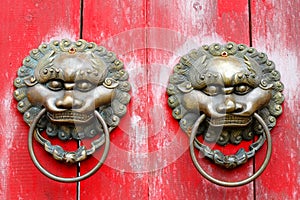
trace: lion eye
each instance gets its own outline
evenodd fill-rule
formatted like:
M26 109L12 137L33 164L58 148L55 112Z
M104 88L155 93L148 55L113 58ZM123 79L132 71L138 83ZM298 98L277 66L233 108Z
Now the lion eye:
M46 84L48 88L55 91L63 89L63 85L61 81L57 80L52 80L50 81Z
M237 85L239 86L235 86L235 93L238 94L242 95L248 93L252 88L250 86L246 85Z
M206 94L210 96L214 96L219 94L222 93L222 88L220 86L214 85L207 85L209 86L205 87L202 91Z
M76 89L80 91L86 92L89 91L95 87L96 86L88 81L79 81L81 82L77 82L76 85Z

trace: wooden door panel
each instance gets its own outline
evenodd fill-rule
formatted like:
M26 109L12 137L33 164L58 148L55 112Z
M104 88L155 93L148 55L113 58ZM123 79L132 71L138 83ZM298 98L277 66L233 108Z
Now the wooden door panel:
M188 142L186 134L180 130L178 123L172 116L172 110L168 107L167 102L166 88L168 83L168 77L171 73L180 56L187 54L192 48L198 48L203 45L217 42L222 43L230 41L249 45L250 40L249 33L249 28L248 1L242 1L187 1L178 0L172 1L168 1L150 0L149 5L148 17L149 31L147 38L149 49L147 54L149 66L149 72L148 74L150 87L149 94L151 101L152 110L155 110L154 121L161 121L165 122L154 124L154 130L159 130L149 138L149 152L156 152L157 160L165 164L159 168L155 169L149 178L149 199L197 199L201 198L210 199L222 199L226 198L233 199L242 197L245 199L253 199L253 183L242 187L230 189L218 186L211 183L204 179L198 172L193 164L189 153ZM225 170L205 160L200 160L200 164L212 175L226 181L240 180L242 178L252 174L253 170L252 166L253 159L249 162L241 167L234 170ZM155 109L158 104L162 108ZM227 147L222 150L227 152ZM158 27L161 29L156 29L152 27ZM249 145L245 143L245 148ZM235 149L232 153L237 150L237 146Z
M111 134L111 145L108 157L105 162L105 165L94 176L80 183L80 197L83 199L147 199L148 191L147 156L146 158L148 142L146 135L148 134L147 123L148 118L147 95L147 77L146 54L145 46L146 46L145 32L146 18L145 12L147 7L145 1L133 0L135 1L104 1L84 0L83 10L83 39L94 41L98 44L105 46L107 50L115 52L119 58L124 64L124 68L129 72L129 80L131 84L131 100L128 106L127 114L121 119L121 123ZM98 159L84 161L81 165L81 171L84 171L91 166L95 165Z
M17 2L5 1L1 1L0 6L2 9L0 16L2 21L0 33L0 47L2 51L0 55L0 63L1 67L0 80L1 89L0 120L0 133L1 137L0 144L1 155L0 162L0 177L1 181L0 194L0 199L75 199L77 194L77 184L62 184L51 180L42 175L34 166L29 156L27 148L27 137L29 128L23 120L23 116L17 111L17 101L13 99L13 92L14 90L13 81L17 76L17 69L21 67L23 58L28 55L30 50L37 47L43 42L48 42L55 37L56 38L69 37L78 38L80 33L80 1L67 0L62 2L56 1L35 1L27 0ZM65 176L76 176L77 170L76 166L70 168L57 162L50 156L45 154L43 149L39 146L36 146L37 157L42 163L46 164L46 168L54 173L58 173Z
M267 52L269 59L275 62L277 70L281 73L281 79L284 85L284 92L285 99L282 116L279 117L277 125L271 133L273 142L273 153L269 165L266 170L255 182L256 199L299 199L300 184L299 179L300 161L299 146L300 141L299 134L300 130L299 123L299 93L299 75L300 69L299 62L300 58L299 49L300 48L299 37L300 24L299 15L300 1L288 1L280 0L275 2L271 1L264 1L258 0L256 1L251 1L252 31L252 42L260 51ZM264 158L264 154L258 154L256 158L258 166Z
M299 57L300 3L296 1L242 0L220 0L216 1L194 0L124 0L120 1L80 0L53 1L27 0L19 2L12 2L6 0L0 2L2 23L0 31L0 45L2 52L0 56L1 71L0 76L1 95L0 106L0 148L1 152L0 163L0 199L7 199L227 199L299 199L300 182L299 123ZM272 130L273 152L270 163L263 174L255 181L242 187L228 188L217 186L204 179L195 168L189 155L188 138L172 115L172 110L168 107L166 89L169 76L181 56L202 45L216 42L224 43L230 41L251 45L261 52L267 53L268 57L276 63L276 68L280 71L285 88L284 92L285 98L283 113L277 120L277 127ZM41 43L56 39L68 38L75 40L82 38L88 41L93 41L116 53L130 75L129 80L132 86L131 97L127 114L122 118L119 126L111 134L111 146L107 159L98 172L88 179L77 183L66 184L53 181L45 177L34 167L27 150L27 136L29 128L23 120L23 116L16 109L17 101L13 99L13 81L24 57ZM42 164L50 171L62 176L70 177L85 173L96 165L102 152L98 151L95 155L81 163L80 167L62 164L56 161L35 142L35 151ZM248 163L234 170L225 170L203 159L199 162L210 174L223 180L234 181L249 176L258 169L264 158L265 146ZM242 146L246 149L250 143L244 143L238 146L231 145L232 151L225 147L216 147L227 153L232 153Z

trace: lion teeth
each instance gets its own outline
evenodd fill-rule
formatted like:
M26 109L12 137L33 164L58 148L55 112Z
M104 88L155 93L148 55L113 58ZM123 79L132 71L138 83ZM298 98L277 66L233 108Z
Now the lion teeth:
M79 112L64 111L66 112L56 113L48 113L48 116L55 120L67 120L69 119L74 120L78 120L82 121L87 120L92 117L93 114L77 113Z
M242 124L247 124L252 121L251 117L244 117L240 116L228 115L228 116L217 118L211 118L207 119L210 124L213 125L230 125L239 124L244 125Z

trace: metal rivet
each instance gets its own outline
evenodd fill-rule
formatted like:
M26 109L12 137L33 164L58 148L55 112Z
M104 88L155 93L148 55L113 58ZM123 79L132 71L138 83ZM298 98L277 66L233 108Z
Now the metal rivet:
M208 50L209 48L209 46L208 45L204 45L203 48L204 50Z
M81 41L77 41L76 44L77 46L81 46L82 44L82 42Z
M25 116L28 120L30 117L30 113L26 113Z
M19 102L19 107L23 107L24 106L24 102L20 101L22 102Z
M282 110L281 109L281 106L280 105L276 105L275 109L278 111Z
M228 49L232 49L233 47L233 45L232 44L228 44L227 47Z
M241 45L237 48L239 48L239 50L244 50L245 48L245 47Z
M273 65L272 64L272 61L269 61L269 60L265 63L269 66Z
M192 87L191 83L187 83L186 88L189 89Z
M115 116L113 116L112 119L113 122L116 122L117 121L117 117Z
M219 45L215 45L214 47L217 51L218 49L219 51L220 47Z
M255 50L251 48L249 49L248 50L249 53L253 53L254 51Z
M112 82L110 79L106 79L105 83L109 86L113 83Z

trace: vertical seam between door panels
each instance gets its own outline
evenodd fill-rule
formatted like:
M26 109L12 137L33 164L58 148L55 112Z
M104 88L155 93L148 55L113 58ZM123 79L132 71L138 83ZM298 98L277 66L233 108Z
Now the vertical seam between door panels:
M84 9L84 0L79 0L80 2L80 18L79 31L80 29L79 38L82 39L83 37L83 19L84 13L83 15ZM77 187L76 190L77 191L76 198L78 200L80 200L80 192L81 190L80 185L80 181L78 181L76 186ZM80 162L78 162L77 165L77 176L80 176ZM80 145L80 141L78 141L78 149Z
M80 0L80 39L84 38L83 37L83 14L84 0Z

